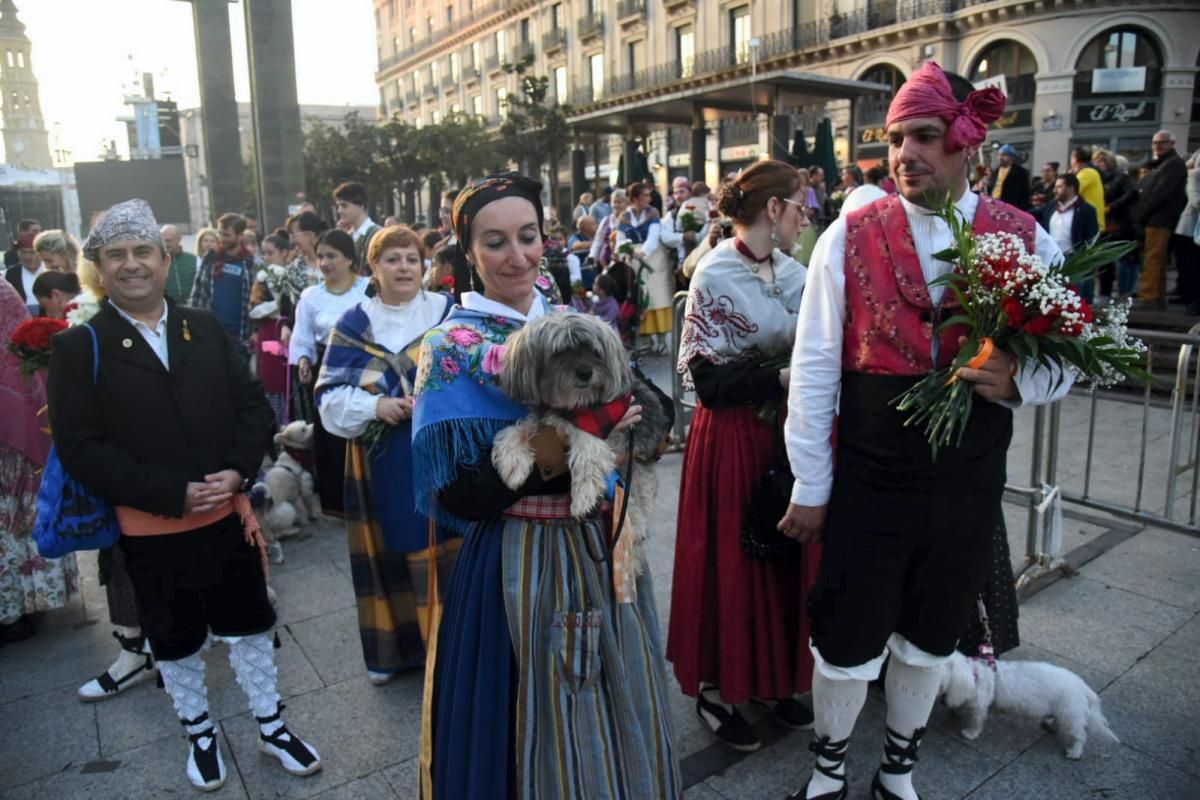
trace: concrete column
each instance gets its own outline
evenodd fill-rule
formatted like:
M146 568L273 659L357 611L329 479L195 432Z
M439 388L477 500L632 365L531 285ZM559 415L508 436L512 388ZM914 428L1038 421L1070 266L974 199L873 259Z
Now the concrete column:
M570 153L571 208L573 209L581 194L589 190L587 186L586 175L586 152L580 147L574 147Z
M244 0L257 176L261 207L258 211L265 231L284 224L290 206L300 202L297 194L305 190L305 175L300 114L297 96L291 4L289 0Z
M228 0L191 0L193 8L207 177L211 209L214 217L227 212L242 212L246 203L233 75L232 49L228 18Z
M1186 160L1189 156L1189 132L1194 84L1198 72L1196 67L1169 67L1162 70L1162 105L1160 113L1160 128L1169 131L1176 141L1176 151Z
M1042 164L1048 161L1059 161L1064 167L1069 163L1072 117L1072 100L1074 71L1042 75L1036 77L1037 87L1032 122L1035 130L1034 149L1030 164L1026 165L1032 174L1038 174Z
M692 181L708 181L705 171L707 154L707 135L702 106L696 105L693 110L693 116L689 149L689 176ZM710 186L715 190L715 185Z

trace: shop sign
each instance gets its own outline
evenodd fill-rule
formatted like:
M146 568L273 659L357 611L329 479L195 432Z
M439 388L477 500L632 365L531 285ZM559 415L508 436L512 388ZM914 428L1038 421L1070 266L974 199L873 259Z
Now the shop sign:
M883 143L887 143L886 128L881 127L875 128L863 128L860 135L860 140L862 144Z
M745 145L726 147L720 149L719 156L722 161L737 161L756 158L762 153L762 148L756 144L754 145Z
M690 154L685 153L681 154L672 154L668 156L668 167L685 167L690 166Z
M1098 69L1092 71L1092 93L1135 93L1144 91L1146 79L1146 67Z
M978 90L989 88L996 88L1007 97L1008 95L1006 82L1006 78L1004 74L993 76L977 82L973 86Z
M1148 101L1126 103L1122 102L1080 105L1076 106L1075 122L1081 124L1091 124L1152 122L1157 119L1156 104Z

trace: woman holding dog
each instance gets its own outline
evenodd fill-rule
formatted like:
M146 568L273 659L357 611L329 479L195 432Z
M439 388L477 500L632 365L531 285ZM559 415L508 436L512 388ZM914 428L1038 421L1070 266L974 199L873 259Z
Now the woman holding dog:
M377 294L342 314L330 336L314 392L325 431L348 440L345 497L345 516L364 661L372 684L383 684L400 671L422 665L426 658L428 575L431 560L448 581L457 547L442 546L442 536L431 551L426 518L416 511L413 496L412 422L412 387L420 344L427 331L443 320L452 305L450 296L421 290L425 248L420 238L406 225L385 228L372 238L366 255Z
M354 272L355 246L350 234L332 228L319 236L316 252L323 277L323 283L303 290L296 308L295 328L289 342L289 363L297 367L299 379L304 386L312 386L319 372L329 334L344 313L367 298L368 279ZM313 452L315 468L315 481L323 513L340 516L343 512L345 456L345 439L326 430L318 414L314 420Z
M684 694L696 698L696 714L723 742L740 750L756 750L761 741L737 707L753 699L769 702L777 719L798 730L812 725L812 712L795 697L810 690L813 663L807 649L808 632L803 611L805 590L815 572L815 559L808 552L793 552L776 561L747 555L740 540L754 484L785 457L778 413L784 403L789 372L786 361L793 344L806 269L788 256L807 221L804 213L805 191L797 170L779 161L757 162L721 189L717 208L733 223L734 237L720 242L699 263L690 285L677 368L699 397L684 457L679 504L671 612L667 653Z
M599 515L574 520L570 513L571 482L560 433L545 427L532 438L537 466L520 489L508 489L492 462L494 439L530 413L498 388L507 340L527 324L555 311L533 288L543 250L541 183L510 172L475 181L456 196L453 225L474 272L475 290L427 337L421 351L414 414L413 460L421 465L414 486L418 508L464 537L427 667L421 758L424 798L676 798L683 792L672 744L652 586L648 574L637 577L636 600L618 603L613 596L613 570L605 524ZM640 408L634 405L612 422L619 431L638 422Z

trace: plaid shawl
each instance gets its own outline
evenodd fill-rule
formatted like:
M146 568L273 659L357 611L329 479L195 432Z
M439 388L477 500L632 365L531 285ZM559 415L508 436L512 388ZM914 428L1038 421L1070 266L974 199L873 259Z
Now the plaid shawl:
M369 317L360 304L345 313L330 334L325 355L314 391L317 402L325 390L340 385L357 386L374 395L394 397L411 395L420 347L424 334L407 344L399 352L394 353L375 342L371 334ZM442 319L453 305L448 295L440 295L446 303Z

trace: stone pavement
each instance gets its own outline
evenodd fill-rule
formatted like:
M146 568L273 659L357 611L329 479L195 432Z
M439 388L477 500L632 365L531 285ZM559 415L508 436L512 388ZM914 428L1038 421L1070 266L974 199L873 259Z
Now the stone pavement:
M1200 798L1200 686L1192 668L1200 659L1200 539L1069 510L1063 540L1080 565L1077 576L1056 581L1021 604L1022 647L1007 657L1050 661L1074 670L1102 695L1106 714L1122 745L1089 742L1081 762L1068 762L1035 721L994 718L974 743L960 738L951 715L939 707L922 750L916 781L926 800L953 798ZM422 677L414 672L379 688L368 683L361 661L345 538L334 521L324 521L305 539L285 543L286 563L273 568L272 583L279 595L280 679L290 725L319 746L326 768L311 779L291 778L257 751L253 723L221 645L208 652L212 716L219 721L230 779L217 797L389 800L414 797ZM196 797L182 773L187 743L166 696L149 683L103 703L85 705L76 700L75 688L107 666L115 653L91 556L81 558L86 604L39 616L36 637L0 650L0 800ZM752 709L767 745L747 757L724 749L697 722L691 702L672 687L672 713L691 800L775 800L798 788L809 770L808 734L792 733ZM682 456L672 452L662 461L657 520L648 547L664 633L670 606L676 493ZM1128 491L1142 412L1135 404L1104 406L1103 491ZM884 705L873 689L848 758L854 798L865 797L881 744ZM1030 411L1021 411L1010 457L1010 477L1017 483L1028 480ZM1071 397L1064 406L1064 437L1085 435L1088 409L1082 398ZM1015 565L1024 551L1024 507L1005 504ZM1079 447L1063 447L1063 480L1076 480L1081 472ZM1153 453L1161 449L1165 426L1158 411L1150 424ZM665 387L669 385L665 360L653 360L648 371ZM1162 470L1147 476L1147 491L1161 492Z

